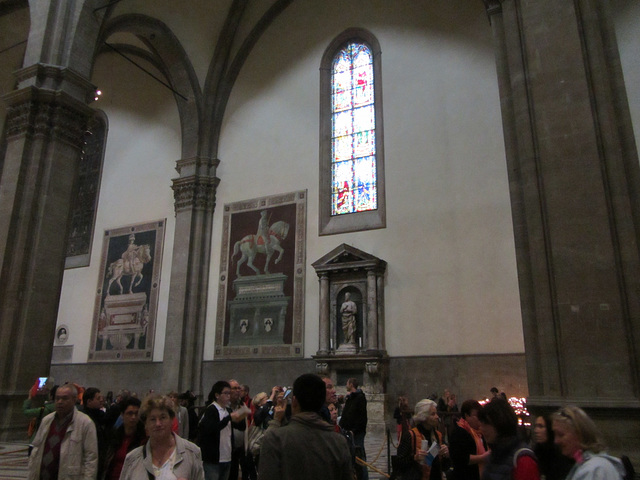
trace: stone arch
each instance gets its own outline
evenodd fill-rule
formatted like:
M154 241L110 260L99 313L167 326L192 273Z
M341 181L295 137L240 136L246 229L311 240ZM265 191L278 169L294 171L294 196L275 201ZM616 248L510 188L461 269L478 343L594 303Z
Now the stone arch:
M96 50L96 57L101 54L117 51L128 56L144 60L162 73L173 90L180 119L182 143L182 158L192 158L199 154L202 112L202 94L195 71L184 49L177 38L165 23L142 14L128 14L116 17L108 21L99 40L99 44ZM132 34L145 45L146 49L127 43L109 44L108 39L116 33L128 33Z

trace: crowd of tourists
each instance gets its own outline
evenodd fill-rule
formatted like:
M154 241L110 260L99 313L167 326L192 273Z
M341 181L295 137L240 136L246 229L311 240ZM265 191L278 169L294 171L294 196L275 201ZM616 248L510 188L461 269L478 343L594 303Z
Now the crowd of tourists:
M339 480L368 479L369 475L388 476L366 461L364 442L368 421L366 396L354 377L347 381L347 396L338 397L332 379L306 373L295 379L291 387L279 386L251 397L249 387L234 380L220 380L213 384L204 407L196 409L194 395L189 392L150 393L142 400L134 393L125 390L106 400L100 390L69 383L59 386L36 382L23 406L23 411L31 420L29 431L31 438L28 480L81 479L117 480L238 480L306 479ZM551 415L537 417L533 429L533 441L529 443L522 438L517 415L506 399L499 395L484 404L472 399L466 400L458 407L455 397L445 390L445 399L428 398L418 401L412 409L406 396L399 397L394 416L398 424L398 443L391 477L403 480L530 480L547 479L588 480L592 479L617 480L627 478L632 467L609 455L594 422L579 407L567 406ZM445 429L442 417L456 419Z

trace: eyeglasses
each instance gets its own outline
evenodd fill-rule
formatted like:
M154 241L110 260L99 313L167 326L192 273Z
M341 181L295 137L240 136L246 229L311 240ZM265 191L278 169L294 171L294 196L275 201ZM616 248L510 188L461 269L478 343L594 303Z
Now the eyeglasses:
M558 415L565 419L566 419L571 422L573 422L574 417L573 416L571 413L567 412L565 408L563 408L558 411Z
M232 393L228 390L225 390L220 393L222 395L229 395Z

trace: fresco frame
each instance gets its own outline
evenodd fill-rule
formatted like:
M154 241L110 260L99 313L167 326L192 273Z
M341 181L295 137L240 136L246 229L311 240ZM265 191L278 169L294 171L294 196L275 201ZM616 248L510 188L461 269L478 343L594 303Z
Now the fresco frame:
M99 275L94 303L94 310L88 362L109 362L130 361L153 362L153 355L157 315L166 219L161 219L142 223L109 229L104 231ZM132 237L136 246L149 245L150 260L141 267L142 278L138 285L133 285L131 294L127 292L133 279L126 275L121 280L123 293L118 293L119 287L116 280L110 284L110 266L121 258L131 242ZM127 304L140 302L143 294L147 297L141 312L135 313L112 313L128 309ZM118 303L107 316L106 309L114 302Z
M256 198L225 204L223 208L223 220L218 297L216 316L215 359L246 358L296 358L303 357L306 256L307 190L292 192ZM281 243L284 251L281 261L275 264L276 252L269 263L269 276L263 272L266 254L258 254L253 264L262 272L258 275L249 268L247 260L238 268L241 252L233 253L236 243L248 236L257 236L259 222L263 211L273 227L278 221L286 221L289 225L288 233ZM290 302L286 307L283 323L276 314L273 320L274 330L267 330L269 318L263 318L269 308L281 298L290 298ZM241 297L251 304L251 314L245 319L232 323L231 318ZM260 299L255 292L279 289L280 298L277 293L268 294ZM239 330L244 323L245 333L248 326L251 337L243 337ZM280 287L276 287L269 279L278 277L283 279ZM242 293L244 289L251 290L252 300L246 300ZM276 327L282 329L282 337Z

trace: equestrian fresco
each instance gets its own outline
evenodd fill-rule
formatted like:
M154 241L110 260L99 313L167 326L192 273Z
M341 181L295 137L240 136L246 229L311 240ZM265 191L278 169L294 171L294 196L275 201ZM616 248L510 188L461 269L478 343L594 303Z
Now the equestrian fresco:
M264 357L268 358L302 356L302 332L304 295L306 212L306 190L228 204L224 206L223 245L216 329L216 356L231 357Z
M160 220L143 224L112 229L105 231L99 281L96 296L89 360L95 362L104 361L125 360L152 361L153 345L156 317L165 221Z
M260 270L252 263L258 253L265 254L264 274L270 274L269 265L274 252L278 252L278 256L274 262L276 264L280 262L284 253L281 243L287 238L289 228L289 224L283 221L279 221L268 227L264 233L253 235L248 235L235 243L232 258L233 260L239 252L241 256L237 263L236 276L241 276L240 269L242 264L247 262L247 266L251 268L256 274L261 274ZM266 210L260 214L267 214Z

